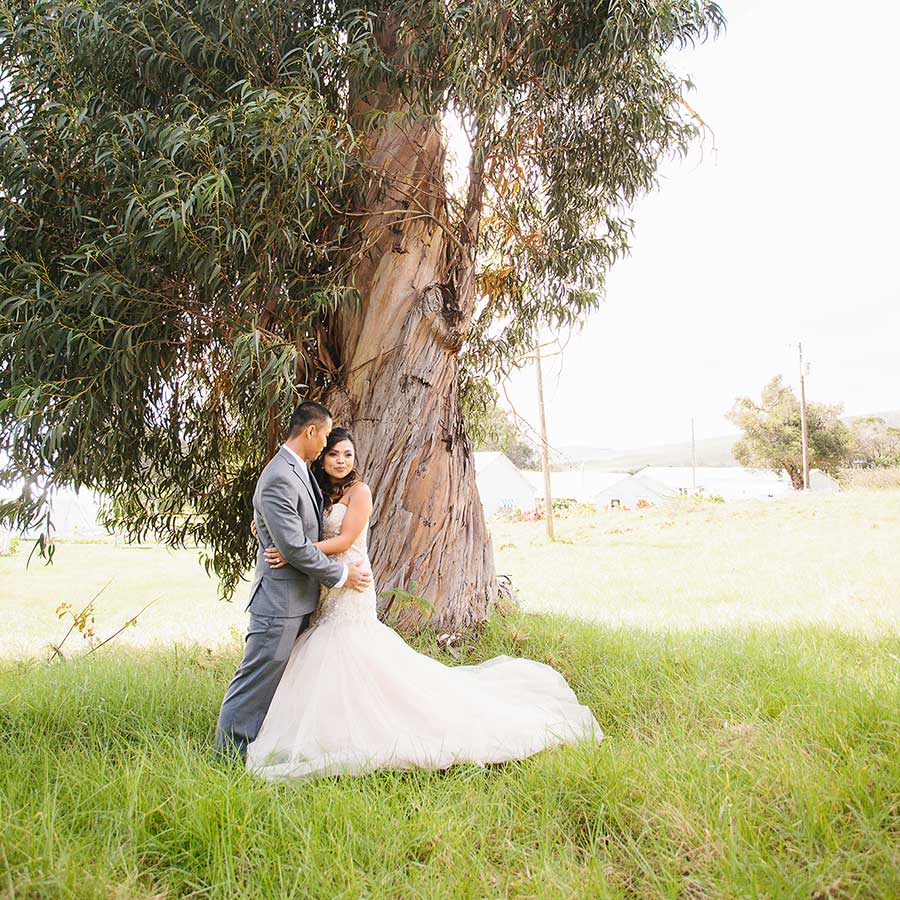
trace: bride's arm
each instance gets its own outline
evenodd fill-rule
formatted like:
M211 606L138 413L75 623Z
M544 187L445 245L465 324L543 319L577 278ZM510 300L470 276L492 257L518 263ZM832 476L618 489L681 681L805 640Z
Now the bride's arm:
M326 555L333 555L347 550L361 533L372 512L372 497L370 488L365 483L358 483L351 488L347 512L345 513L340 534L335 537L316 542L315 546ZM285 566L286 562L276 547L270 547L265 550L265 557L271 568L276 569Z
M326 555L333 555L347 550L360 535L371 514L373 506L371 490L365 483L358 483L351 488L347 512L345 513L339 535L322 541L316 542L315 546Z

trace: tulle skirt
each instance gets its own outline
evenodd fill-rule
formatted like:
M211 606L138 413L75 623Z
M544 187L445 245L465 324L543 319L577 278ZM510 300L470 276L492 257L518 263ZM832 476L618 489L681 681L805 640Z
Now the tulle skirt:
M532 660L500 656L475 666L447 666L410 648L397 633L373 617L367 621L322 621L300 635L256 740L248 747L247 768L263 778L278 780L337 774L357 774L378 769L443 769L457 763L489 764L525 758L551 746L585 740L601 741L603 732L589 709L581 704L563 677L551 667Z

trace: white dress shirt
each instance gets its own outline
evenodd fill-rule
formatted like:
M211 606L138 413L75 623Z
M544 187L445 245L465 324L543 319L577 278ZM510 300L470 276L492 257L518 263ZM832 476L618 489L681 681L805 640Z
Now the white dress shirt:
M285 444L283 447L296 460L299 465L301 470L307 479L311 479L312 477L307 464L298 454ZM333 587L333 589L338 589L343 587L347 580L349 573L348 565L344 564L342 577L339 580Z

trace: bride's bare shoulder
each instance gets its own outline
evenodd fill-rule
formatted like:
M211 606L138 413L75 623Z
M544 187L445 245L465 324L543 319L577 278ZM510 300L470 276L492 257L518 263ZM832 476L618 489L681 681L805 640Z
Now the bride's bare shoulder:
M372 498L372 493L370 488L364 481L358 481L353 484L346 490L345 495L348 502L352 502L356 498L360 500L368 499L370 502Z

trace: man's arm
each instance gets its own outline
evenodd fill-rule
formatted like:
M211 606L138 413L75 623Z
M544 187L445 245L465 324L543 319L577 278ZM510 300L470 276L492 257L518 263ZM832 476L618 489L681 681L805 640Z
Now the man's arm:
M295 505L296 494L290 490L287 480L274 474L261 485L259 499L264 525L272 544L276 546L290 565L329 587L335 587L344 583L347 577L347 567L330 559L317 548L304 532L303 525ZM260 536L266 546L266 535L261 532Z

